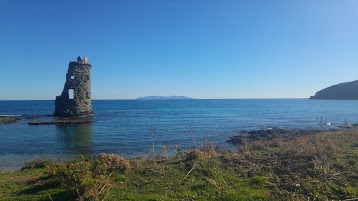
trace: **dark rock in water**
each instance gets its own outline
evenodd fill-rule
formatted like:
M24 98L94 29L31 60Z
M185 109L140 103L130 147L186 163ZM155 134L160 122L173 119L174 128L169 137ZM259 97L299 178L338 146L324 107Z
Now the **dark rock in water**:
M297 134L306 134L314 132L318 130L295 129L290 129L272 128L268 128L270 129L259 130L243 131L245 130L238 131L240 135L233 136L229 138L228 142L232 144L237 145L242 144L244 140L246 140L253 141L262 139L265 140L270 140L277 136L284 137L291 137Z
M8 117L0 117L0 123L16 123L19 119L18 118Z
M87 120L83 120L85 121L50 121L42 122L36 121L32 122L28 122L29 125L42 125L57 124L81 124L92 123L96 121Z
M37 119L41 117L37 115L32 115L30 116L26 116L25 119Z
M351 99L358 100L358 80L355 81L337 84L324 89L317 92L316 93L315 95L310 97L310 99Z
M73 124L83 124L92 123L96 121L90 116L88 117L59 117L51 119L41 119L37 121L32 121L27 123L30 125L41 125L58 124L62 125Z
M244 137L240 136L231 136L229 140L226 141L230 143L232 144L237 145L238 145L243 143Z
M96 121L91 117L59 117L51 120L41 121L41 118L40 121L36 121L28 122L29 125L42 125L57 124L61 125L74 124L83 124L92 123Z
M348 124L336 126L339 128L346 129L353 129L358 128L358 123L354 123L356 124Z

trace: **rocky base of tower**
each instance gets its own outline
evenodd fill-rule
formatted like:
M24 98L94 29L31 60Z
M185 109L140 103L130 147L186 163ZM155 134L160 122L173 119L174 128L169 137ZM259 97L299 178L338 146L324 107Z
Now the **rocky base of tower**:
M94 115L92 107L91 100L70 100L61 96L57 96L55 102L55 109L54 116L61 117L81 117L90 116Z

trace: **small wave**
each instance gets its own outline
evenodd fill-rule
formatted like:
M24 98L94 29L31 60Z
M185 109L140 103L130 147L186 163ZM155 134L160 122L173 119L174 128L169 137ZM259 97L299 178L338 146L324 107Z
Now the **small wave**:
M23 115L10 115L6 114L4 115L0 115L0 117L19 117Z

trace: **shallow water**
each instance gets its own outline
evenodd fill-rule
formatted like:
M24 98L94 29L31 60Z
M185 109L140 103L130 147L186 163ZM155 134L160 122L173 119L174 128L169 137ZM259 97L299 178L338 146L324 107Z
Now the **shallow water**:
M0 170L10 170L19 169L25 162L38 158L46 158L66 160L75 158L82 154L91 155L103 152L120 154L126 157L142 156L148 153L152 145L152 141L149 128L156 128L155 137L155 151L159 153L161 144L171 148L175 145L183 148L194 146L191 130L197 144L209 140L227 147L226 141L229 136L236 135L238 130L261 129L267 127L294 128L319 128L317 117L321 117L333 125L324 128L335 128L335 126L344 124L346 119L349 123L358 123L358 100L319 100L297 99L240 99L236 100L93 100L93 107L95 114L93 118L94 123L77 125L47 125L31 126L26 123L30 121L52 120L51 114L54 110L54 101L0 101L0 115L20 115L21 120L14 124L0 124ZM41 119L26 119L26 115L40 115Z

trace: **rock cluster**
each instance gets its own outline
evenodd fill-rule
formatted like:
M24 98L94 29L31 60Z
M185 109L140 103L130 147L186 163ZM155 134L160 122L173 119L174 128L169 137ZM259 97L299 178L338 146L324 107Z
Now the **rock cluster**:
M238 131L239 135L233 136L232 136L226 141L232 144L237 145L238 145L242 144L244 140L246 140L253 141L262 139L263 140L270 140L274 138L279 136L280 137L291 138L295 136L293 135L303 135L318 132L318 130L302 129L291 129L271 128L267 128L269 129L247 131L243 130Z

